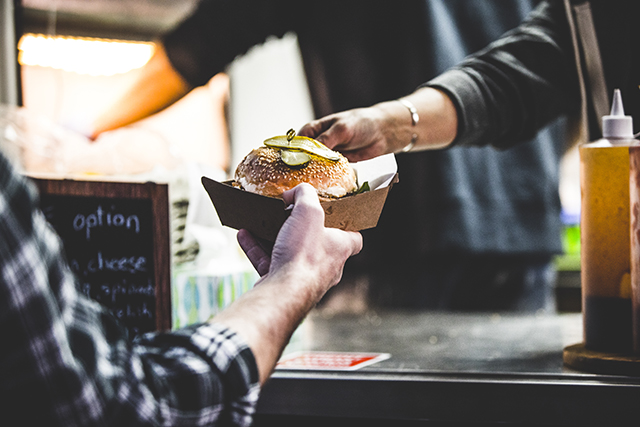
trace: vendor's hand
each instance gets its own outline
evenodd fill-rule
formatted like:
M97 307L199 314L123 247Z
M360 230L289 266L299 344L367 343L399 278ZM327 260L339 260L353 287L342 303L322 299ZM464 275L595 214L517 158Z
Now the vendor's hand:
M308 123L300 129L299 135L315 138L330 148L342 152L352 163L390 153L397 153L411 149L415 151L427 149L440 149L448 146L456 137L458 122L457 112L452 101L445 93L433 88L425 87L403 98L415 106L418 114L418 121L414 120L407 106L396 100L378 103L370 107L353 109L330 115Z
M349 257L358 253L362 247L362 238L360 233L343 231L338 229L324 227L324 213L315 190L309 184L302 184L282 194L286 205L293 204L291 215L282 226L272 250L265 243L255 238L246 230L239 230L238 241L259 274L296 276L301 278L301 282L314 283L320 296L341 279L344 264Z
M351 162L355 162L368 159L392 152L396 149L393 139L393 130L389 128L388 123L385 119L384 112L375 106L374 107L353 109L327 116L311 122L302 127L298 133L299 135L311 137L321 142L330 148L343 153Z

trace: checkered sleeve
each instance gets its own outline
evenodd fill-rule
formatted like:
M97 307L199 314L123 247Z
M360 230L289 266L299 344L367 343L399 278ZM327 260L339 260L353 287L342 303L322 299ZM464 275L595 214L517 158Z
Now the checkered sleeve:
M154 395L167 396L162 390L169 387L177 391L170 396L177 399L176 408L208 408L206 414L201 414L210 422L218 421L221 425L250 426L259 391L257 368L251 352L240 337L224 327L214 324L204 324L186 328L166 334L147 334L138 339L138 350L146 354L141 358L143 371L150 370L155 381L149 386ZM171 405L161 403L167 419L179 419L184 415L171 409ZM152 407L157 399L152 399Z
M75 280L65 260L60 240L37 208L38 201L35 189L0 155L0 344L0 411L3 425L94 426L117 425L156 426L227 425L245 426L250 424L259 393L257 366L251 351L238 335L218 325L204 324L173 332L148 334L131 341L113 316L96 303L77 291Z

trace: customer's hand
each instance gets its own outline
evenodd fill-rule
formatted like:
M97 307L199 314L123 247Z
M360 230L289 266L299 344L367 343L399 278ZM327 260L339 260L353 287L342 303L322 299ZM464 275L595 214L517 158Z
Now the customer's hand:
M294 205L291 214L282 227L271 250L270 246L256 239L247 230L239 230L238 241L255 267L262 276L254 288L247 292L211 320L225 325L243 337L251 349L257 363L261 384L266 381L295 329L312 308L317 304L328 289L340 280L344 264L348 258L361 250L362 238L360 234L324 227L324 213L315 190L309 184L302 184L283 194L284 202Z
M265 242L255 239L247 230L239 230L238 241L260 275L279 276L298 277L300 283L310 283L315 287L314 292L318 292L318 299L332 286L336 284L341 278L344 264L349 257L358 253L362 247L362 237L359 233L324 227L324 213L315 190L309 184L302 184L282 195L286 205L294 204L291 214L282 227L272 248Z

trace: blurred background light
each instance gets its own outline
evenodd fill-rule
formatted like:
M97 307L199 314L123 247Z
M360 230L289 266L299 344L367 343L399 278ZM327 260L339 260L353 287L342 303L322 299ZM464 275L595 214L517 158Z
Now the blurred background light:
M125 73L143 66L150 58L155 48L154 44L150 42L136 42L115 40L41 35L35 34L24 34L18 43L19 55L18 61L22 65L49 67L61 70L94 76L108 76Z

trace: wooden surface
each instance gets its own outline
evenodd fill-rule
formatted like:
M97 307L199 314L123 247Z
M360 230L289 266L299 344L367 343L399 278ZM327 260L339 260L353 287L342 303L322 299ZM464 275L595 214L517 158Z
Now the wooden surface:
M586 349L583 343L578 343L564 348L563 355L563 360L566 366L580 371L597 374L621 375L639 377L640 375L640 356L597 352Z

